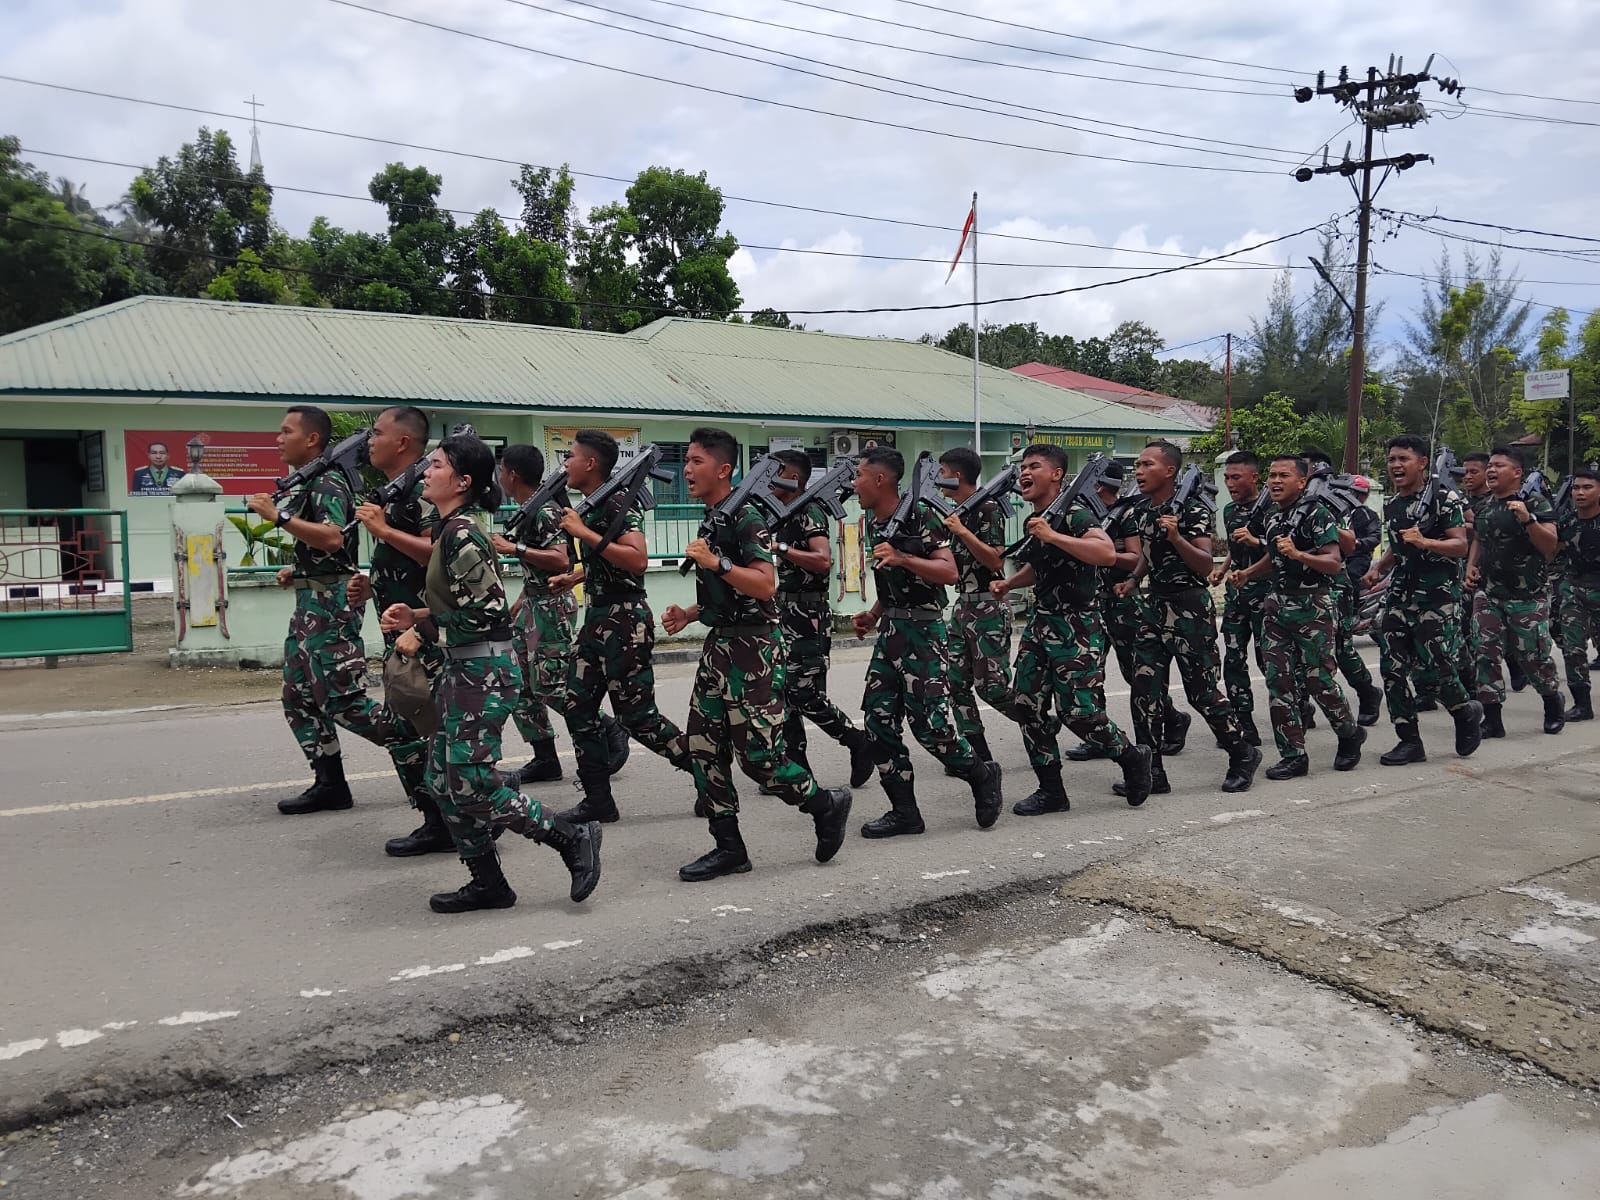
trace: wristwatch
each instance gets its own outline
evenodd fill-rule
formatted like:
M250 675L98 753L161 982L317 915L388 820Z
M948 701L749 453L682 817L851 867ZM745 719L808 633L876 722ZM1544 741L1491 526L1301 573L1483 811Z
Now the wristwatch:
M515 556L519 561L523 559L528 549L526 543L519 541L514 546Z
M719 577L724 576L734 568L735 564L728 556L724 555L720 557L717 568L717 574Z
M274 523L275 528L282 529L293 516L285 509L279 509L276 517Z
M791 544L787 542L781 541L775 544L775 548L779 554L787 554L791 548Z

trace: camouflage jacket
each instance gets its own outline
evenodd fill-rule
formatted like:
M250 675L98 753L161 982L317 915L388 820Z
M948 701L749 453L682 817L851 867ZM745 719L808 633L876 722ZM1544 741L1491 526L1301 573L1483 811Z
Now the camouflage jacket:
M349 484L342 472L336 469L324 471L306 488L298 489L279 508L290 516L342 529L353 518L354 500ZM298 539L294 540L293 565L295 578L324 579L351 575L355 572L357 559L357 535L353 530L344 536L341 547L331 552L320 550Z
M989 569L978 562L962 539L951 535L950 542L958 568L957 590L962 595L990 596L989 583L1003 577L1004 572ZM1007 543L1005 511L997 501L991 500L963 516L963 524L987 546L1003 550Z
M1131 516L1136 527L1133 531L1143 539L1148 565L1147 579L1152 592L1167 593L1207 586L1207 579L1194 571L1184 562L1165 535L1159 531L1158 520L1161 513L1146 498L1133 508ZM1183 537L1191 542L1213 536L1211 511L1202 503L1194 499L1179 514L1178 530Z
M1385 503L1384 516L1389 548L1396 559L1390 586L1395 593L1449 599L1458 589L1461 573L1460 562L1426 549L1408 545L1401 536L1403 531L1419 524L1414 510L1418 497L1414 494L1393 496ZM1438 539L1445 530L1464 527L1464 505L1459 494L1451 491L1440 499L1437 514L1424 514L1424 527L1428 537Z
M1326 507L1319 503L1308 505L1300 503L1287 510L1275 507L1267 515L1265 523L1266 553L1271 562L1273 591L1283 595L1329 592L1334 586L1336 577L1318 572L1308 565L1291 559L1278 550L1277 538L1291 534L1293 546L1302 551L1313 551L1338 541L1339 524Z
M1600 515L1585 519L1570 510L1563 514L1562 534L1564 546L1560 560L1563 574L1569 579L1591 587L1600 586Z
M1252 545L1233 540L1232 534L1241 528L1246 529L1260 539L1265 539L1265 517L1255 517L1256 500L1243 503L1230 500L1224 507L1222 514L1223 527L1228 537L1228 546L1231 554L1229 570L1245 570L1261 560L1266 552L1261 545ZM1237 591L1247 596L1260 595L1270 591L1272 584L1270 578L1253 579Z
M1034 568L1036 607L1038 611L1055 613L1082 612L1094 607L1097 584L1101 571L1055 547L1037 542L1019 555L1019 561ZM1069 509L1060 531L1075 537L1081 537L1088 531L1099 527L1099 523L1087 506L1080 502Z
M409 607L421 607L427 567L395 547L379 541L373 548L370 573L374 601L379 614L393 604L403 604ZM423 483L420 477L408 494L397 498L384 507L384 516L388 524L397 531L414 536L427 536L433 523L431 506L426 506L421 497Z
M453 514L438 526L433 553L427 568L424 593L428 610L434 615L447 645L461 645L484 640L509 638L511 626L509 608L495 555L489 540L476 521L479 510L470 506Z
M1491 496L1484 502L1476 517L1476 533L1479 545L1477 565L1485 592L1496 599L1528 600L1536 598L1543 592L1547 576L1546 563L1519 519L1508 507L1509 501L1518 497L1503 498ZM1550 500L1536 493L1524 500L1531 517L1548 523L1554 521L1554 512Z
M645 588L643 575L626 571L585 547L582 555L584 566L584 584L588 603L605 604L642 598ZM607 503L587 514L584 521L587 527L604 535L619 513L623 513L626 496L617 494ZM626 509L618 535L643 530L642 513L636 508Z
M882 609L942 610L947 602L944 585L929 583L902 567L884 567L873 572L873 581L877 588ZM925 557L949 545L950 536L939 517L928 508L922 507L915 516L916 535L902 538L899 549L914 556ZM881 540L880 531L887 519L881 521L868 512L867 517L867 545L874 548Z
M567 544L567 536L559 524L563 509L553 502L541 509L524 535L523 544L531 550L547 550ZM549 594L548 582L552 574L565 572L552 572L540 570L522 563L525 576L524 594L534 599Z
M696 583L700 622L711 628L735 626L773 626L777 619L776 599L760 600L738 591L714 569L696 567ZM738 567L773 563L771 536L759 509L754 504L747 504L734 519L716 531L711 540L712 549Z
M1106 531L1118 553L1126 553L1126 539L1141 535L1133 512L1142 501L1135 500L1131 505L1118 500L1100 523L1102 529ZM1106 567L1099 570L1100 596L1102 604L1116 603L1112 590L1115 585L1129 578L1132 572L1116 567Z

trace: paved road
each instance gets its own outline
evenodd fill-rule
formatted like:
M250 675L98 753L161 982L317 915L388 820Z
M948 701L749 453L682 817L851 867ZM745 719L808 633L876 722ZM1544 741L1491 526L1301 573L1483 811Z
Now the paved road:
M1360 771L1334 775L1330 732L1313 734L1317 770L1310 779L1225 797L1216 791L1225 761L1202 734L1170 768L1176 792L1133 812L1109 795L1110 763L1072 769L1073 813L976 831L965 786L924 769L920 785L930 833L881 845L854 839L829 867L811 862L809 821L751 794L746 830L758 867L752 874L697 887L678 882L675 868L705 848L686 780L639 750L617 784L625 821L606 830L606 881L588 906L571 907L554 854L524 843L507 851L507 869L523 898L514 910L449 919L427 912L426 894L458 883L460 865L442 856L397 863L382 856L381 840L410 826L379 754L360 744L348 750L359 802L353 813L280 818L272 801L300 785L302 772L275 706L0 725L8 788L0 802L0 869L7 881L7 970L0 985L0 1120L186 1086L317 1067L505 1014L536 1022L548 1014L601 1013L739 980L751 969L746 951L796 932L901 911L919 902L1059 879L1104 862L1082 898L1144 900L1152 917L1195 927L1207 903L1241 904L1270 928L1234 921L1237 944L1272 957L1312 925L1277 910L1303 910L1387 941L1389 919L1413 920L1417 955L1483 943L1477 970L1518 972L1520 991L1569 1007L1593 978L1600 897L1584 860L1600 855L1600 784L1588 764L1600 727L1577 725L1559 739L1540 735L1535 699L1517 697L1507 719L1512 736L1462 765L1448 753L1447 717L1425 722L1435 761L1395 772L1374 763L1390 736L1380 728ZM1517 1050L1572 1079L1593 1068L1594 1030L1581 1019L1563 1030L1516 1026ZM1032 787L1017 733L995 721L991 735L1014 799ZM667 668L660 688L665 712L685 712L689 671ZM859 694L860 659L836 667L837 694ZM827 778L843 774L843 754L820 746L814 759ZM1405 1002L1410 960L1393 964L1392 1002ZM1444 1026L1492 1025L1468 1001ZM882 809L876 785L857 797L858 819ZM1338 963L1290 965L1321 978L1337 975ZM1392 897L1381 913L1360 903L1367 894ZM1498 908L1501 885L1525 888ZM1216 840L1248 830L1248 844Z

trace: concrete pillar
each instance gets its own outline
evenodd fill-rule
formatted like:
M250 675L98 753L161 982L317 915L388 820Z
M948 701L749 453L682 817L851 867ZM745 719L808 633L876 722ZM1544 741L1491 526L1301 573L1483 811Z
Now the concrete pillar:
M229 644L227 568L223 530L226 523L222 484L196 469L178 480L172 487L171 520L174 562L174 647L169 653L170 666L187 666L216 661Z

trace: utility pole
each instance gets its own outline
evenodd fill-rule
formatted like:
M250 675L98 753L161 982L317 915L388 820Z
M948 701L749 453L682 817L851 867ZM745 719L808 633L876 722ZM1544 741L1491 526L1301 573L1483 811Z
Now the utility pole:
M1431 79L1448 95L1462 91L1458 80L1431 77L1432 55L1421 73L1404 73L1402 60L1391 57L1387 73L1369 67L1365 82L1350 80L1348 68L1340 68L1338 83L1329 85L1323 72L1318 73L1316 88L1302 87L1295 91L1295 99L1303 104L1318 96L1329 96L1352 113L1364 128L1362 155L1352 161L1348 142L1342 162L1330 163L1324 147L1322 166L1301 168L1294 173L1297 180L1307 182L1319 175L1339 174L1350 181L1358 201L1358 240L1355 299L1352 314L1352 343L1347 408L1344 470L1354 473L1358 468L1361 411L1365 373L1365 319L1369 270L1372 200L1391 174L1431 160L1431 155L1412 153L1374 159L1373 152L1374 133L1396 128L1411 128L1429 117L1416 88ZM1374 185L1373 171L1383 171Z
M1226 350L1224 378L1225 407L1224 424L1224 451L1232 451L1231 420L1231 385L1232 337L1231 332L1226 334Z

